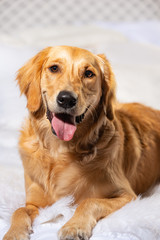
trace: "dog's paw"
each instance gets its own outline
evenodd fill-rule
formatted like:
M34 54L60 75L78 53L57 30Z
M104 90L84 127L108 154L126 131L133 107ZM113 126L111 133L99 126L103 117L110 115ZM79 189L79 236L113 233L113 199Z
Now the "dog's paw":
M27 230L29 231L24 231L23 229L23 231L20 229L16 229L14 230L10 229L5 235L3 238L3 240L29 240L30 238L30 234L34 233L33 232L32 229Z
M91 234L91 229L86 226L87 225L75 223L72 224L66 223L60 230L58 234L59 239L62 240L88 240L90 238Z
M29 240L30 238L29 234L27 233L19 233L21 234L16 233L12 232L14 233L8 233L4 236L3 240Z

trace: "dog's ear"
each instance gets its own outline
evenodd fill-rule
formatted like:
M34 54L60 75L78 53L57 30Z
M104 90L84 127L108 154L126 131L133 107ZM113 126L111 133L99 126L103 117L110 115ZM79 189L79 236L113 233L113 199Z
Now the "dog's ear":
M107 117L109 120L113 120L114 118L114 106L116 101L115 92L116 86L114 74L112 70L111 66L109 62L106 58L104 54L99 54L98 57L99 62L102 73L102 100L104 108L105 113Z
M50 49L50 47L46 48L40 52L26 63L23 67L19 69L16 80L17 80L20 88L21 94L25 94L27 98L27 108L32 112L37 112L40 107L42 102L41 93L40 81L41 79L41 74L44 62L45 62L47 55Z

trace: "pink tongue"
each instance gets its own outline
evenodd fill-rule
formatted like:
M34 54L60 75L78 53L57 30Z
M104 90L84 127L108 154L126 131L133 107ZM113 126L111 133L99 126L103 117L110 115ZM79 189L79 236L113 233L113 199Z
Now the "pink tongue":
M55 131L58 138L65 141L70 141L73 137L74 134L76 130L76 126L70 123L65 122L55 116L54 116L51 123L53 128Z

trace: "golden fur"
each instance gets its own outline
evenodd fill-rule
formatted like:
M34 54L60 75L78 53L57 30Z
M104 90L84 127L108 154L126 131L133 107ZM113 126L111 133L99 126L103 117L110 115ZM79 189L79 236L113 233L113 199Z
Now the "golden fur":
M26 120L22 129L19 144L20 153L24 168L25 177L26 199L26 206L19 209L13 214L11 228L5 236L3 240L20 240L28 239L31 232L31 226L34 219L38 213L38 209L52 204L59 199L68 195L73 195L78 206L73 217L59 230L59 239L87 239L91 236L92 230L98 220L106 216L115 211L136 197L136 195L144 192L159 181L160 175L160 111L155 110L137 103L127 104L121 104L116 101L115 92L115 79L110 65L104 55L95 55L86 50L73 47L62 46L60 47L50 47L43 50L34 57L20 69L17 76L17 80L20 87L21 93L26 95L27 99L27 107L29 111L29 116ZM64 90L70 91L77 95L78 99L75 110L75 115L81 115L89 105L89 108L82 123L77 125L77 129L72 140L68 141L63 141L58 138L52 133L50 123L46 117L47 106L53 114L57 108L55 103L58 93ZM59 70L53 73L48 69L55 64L59 66ZM93 72L94 76L89 77L83 76L86 69Z

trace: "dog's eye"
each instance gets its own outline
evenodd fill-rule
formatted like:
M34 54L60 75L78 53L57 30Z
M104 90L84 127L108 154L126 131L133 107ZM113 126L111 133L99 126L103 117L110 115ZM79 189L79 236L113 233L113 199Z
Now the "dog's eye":
M86 78L91 78L95 76L95 75L92 71L88 70L86 70L84 75L85 75Z
M49 70L54 73L58 72L59 69L57 65L54 65L50 67Z

